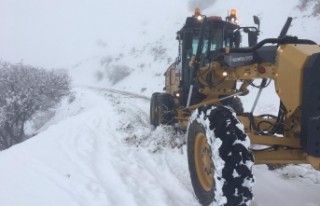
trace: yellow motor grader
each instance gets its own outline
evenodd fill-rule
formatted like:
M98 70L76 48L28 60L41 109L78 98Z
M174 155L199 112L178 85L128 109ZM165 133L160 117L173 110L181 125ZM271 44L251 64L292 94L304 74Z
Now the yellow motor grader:
M254 180L252 169L253 164L290 164L310 163L315 169L320 169L320 46L313 41L286 35L293 18L288 18L278 38L268 38L258 42L258 38L260 31L260 19L256 16L252 17L256 26L243 27L238 25L236 10L231 10L230 14L226 19L216 16L205 17L197 9L193 16L187 18L183 28L177 32L177 39L179 43L179 54L176 60L165 72L165 92L157 92L152 95L150 107L150 123L156 127L160 125L171 125L177 128L185 130L187 134L187 149L189 169L192 184L196 197L202 205L210 205L213 201L217 205L249 205L252 198L252 187ZM263 89L267 87L271 82L275 85L275 92L280 98L278 115L265 114L259 115L253 115ZM251 111L244 111L240 96L246 96L252 86L258 89Z

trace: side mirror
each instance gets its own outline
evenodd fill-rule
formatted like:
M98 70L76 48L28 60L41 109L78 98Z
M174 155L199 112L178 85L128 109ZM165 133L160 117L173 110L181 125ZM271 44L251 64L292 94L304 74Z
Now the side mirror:
M253 17L254 21L255 24L258 25L258 30L260 30L260 21L259 17L258 17L254 15Z

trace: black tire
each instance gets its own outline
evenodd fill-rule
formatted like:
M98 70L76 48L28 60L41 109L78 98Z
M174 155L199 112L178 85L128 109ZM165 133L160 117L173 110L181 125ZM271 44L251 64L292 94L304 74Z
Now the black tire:
M156 108L155 110L156 99L159 94L161 93L158 92L156 92L152 94L150 102L150 124L154 126L155 126L155 112Z
M173 125L175 122L175 104L173 96L167 93L154 93L152 96L150 106L150 124L156 127L162 124L163 125Z
M207 107L194 111L190 119L190 124L188 128L187 141L187 148L189 169L192 185L196 196L201 204L206 206L214 201L216 205L235 206L245 206L249 205L253 197L252 191L252 187L254 180L252 172L253 160L253 156L249 150L250 143L248 137L239 126L240 123L230 110L222 106L220 107Z
M238 114L240 114L244 112L244 110L243 105L240 98L236 96L232 97L234 98L229 98L221 101L222 104L226 106L228 106L234 109L234 111Z

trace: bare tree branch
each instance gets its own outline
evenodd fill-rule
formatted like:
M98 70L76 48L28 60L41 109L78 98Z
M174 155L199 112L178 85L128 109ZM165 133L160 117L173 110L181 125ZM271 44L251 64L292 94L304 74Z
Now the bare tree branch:
M9 147L13 144L23 141L25 135L24 128L26 121L30 120L37 112L44 112L55 107L60 102L63 97L70 95L71 84L71 80L67 73L45 70L40 68L36 68L28 65L18 64L11 64L3 62L0 62L0 150Z

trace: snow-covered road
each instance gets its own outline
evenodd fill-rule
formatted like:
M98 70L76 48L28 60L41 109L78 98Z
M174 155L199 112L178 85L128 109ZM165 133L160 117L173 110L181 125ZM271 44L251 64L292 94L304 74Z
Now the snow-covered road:
M175 134L168 128L157 128L153 132L149 125L149 99L141 95L98 88L86 88L82 87L75 89L76 99L70 104L65 102L59 109L55 117L48 124L48 128L33 138L0 153L0 193L1 205L8 206L41 206L45 205L60 206L109 206L147 206L151 205L162 206L172 206L199 205L194 196L189 177L185 146L181 146L184 140L184 136L180 134ZM320 172L314 170L308 166L289 166L283 169L269 171L265 165L254 166L256 178L253 206L281 206L285 205L298 206L320 206Z

